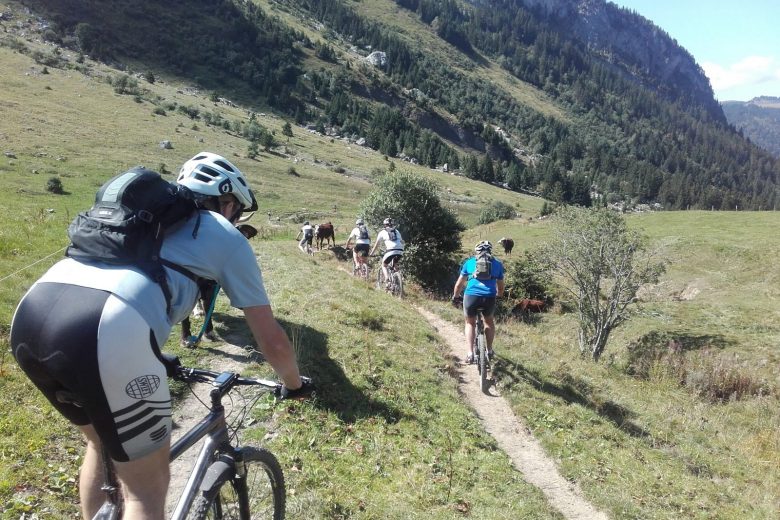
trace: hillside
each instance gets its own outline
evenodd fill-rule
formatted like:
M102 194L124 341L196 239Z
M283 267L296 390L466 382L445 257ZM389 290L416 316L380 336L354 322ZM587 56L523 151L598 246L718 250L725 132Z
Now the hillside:
M517 242L512 262L547 239L549 220L528 219L539 214L544 200L392 157L347 139L325 135L247 98L218 93L175 74L136 65L123 70L40 40L47 24L3 0L0 57L0 176L5 182L0 198L0 392L8 403L0 417L0 518L71 518L77 515L76 481L83 442L20 375L8 349L8 328L15 305L32 282L63 254L66 227L76 212L90 206L96 188L111 175L138 163L169 172L202 148L222 152L236 163L257 189L261 210L251 219L261 233L252 241L276 315L293 341L304 371L319 382L318 399L290 405L261 401L253 411L243 441L267 446L280 457L288 484L288 519L355 519L563 518L541 491L524 479L460 395L445 337L422 319L419 305L462 330L460 311L410 288L410 301L396 301L347 275L347 265L327 254L301 255L292 239L302 219L332 220L342 241L373 181L393 168L430 177L440 185L439 195L468 227L461 237L466 248L479 240L513 236ZM643 231L670 267L661 283L644 291L636 316L612 337L602 364L595 365L577 355L576 319L563 305L525 321L509 317L499 322L495 384L526 433L533 434L567 482L576 483L590 503L613 518L774 518L780 486L780 421L778 365L780 273L776 259L780 253L778 212L670 211L630 215L629 224ZM482 71L554 121L569 124L577 118L549 94L516 81L488 62ZM164 350L180 353L187 364L207 365L239 361L220 341L187 351L171 339ZM216 309L217 332L236 346L252 343L237 311L221 298ZM496 199L515 207L523 217L476 226L481 208ZM316 22L280 11L280 20L304 34L315 34ZM359 2L378 19L392 18L393 4ZM408 25L403 37L441 43L432 31L416 32ZM51 177L61 180L65 193L58 195L45 190ZM267 365L252 362L248 373L270 376ZM395 14L400 21L414 16L404 9ZM189 394L188 388L175 388L176 399ZM309 53L300 63L322 63ZM291 122L292 137L283 134L284 122Z
M776 158L780 158L780 98L775 97L763 96L747 102L727 101L722 103L723 110L730 124L734 125L743 135L757 145L768 151Z
M452 0L380 0L372 2L258 0L251 2L188 0L181 2L58 1L26 0L25 4L49 21L42 35L55 43L137 71L173 77L262 110L272 109L322 131L359 140L391 157L408 158L425 165L458 169L469 177L544 196L550 200L590 204L594 195L599 201L658 202L665 208L775 208L780 182L780 163L728 126L704 75L688 53L642 17L599 0L495 0L462 4Z

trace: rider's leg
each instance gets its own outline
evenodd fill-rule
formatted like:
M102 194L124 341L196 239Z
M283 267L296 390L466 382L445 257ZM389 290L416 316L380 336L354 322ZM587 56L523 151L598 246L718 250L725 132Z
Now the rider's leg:
M158 520L164 519L164 507L169 478L169 443L155 451L137 460L128 462L114 462L115 471L123 492L125 513L123 518ZM100 439L91 425L78 426L87 438L87 447L79 478L80 496L82 507L82 515L87 519L93 518L107 497L101 489L104 482L103 465Z
M92 425L78 426L84 434L87 440L86 452L80 469L79 478L79 490L82 514L85 519L89 519L93 518L105 500L106 496L101 489L104 480L102 471L101 446L99 438Z
M473 357L474 353L475 332L476 316L465 316L465 325L464 330L467 350Z
M495 334L495 320L493 315L488 316L484 316L484 326L487 345L488 351L492 351L492 347Z
M125 511L123 518L158 520L163 520L165 515L165 501L170 477L169 466L169 456L170 446L169 441L161 448L137 460L126 462L115 462L116 473L122 485Z

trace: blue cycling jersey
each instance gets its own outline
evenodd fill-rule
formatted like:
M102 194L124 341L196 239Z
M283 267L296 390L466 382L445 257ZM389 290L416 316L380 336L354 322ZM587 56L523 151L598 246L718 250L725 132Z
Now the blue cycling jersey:
M460 274L469 277L464 294L467 295L495 297L497 294L497 280L502 280L504 277L504 268L502 263L494 257L491 261L491 279L487 280L481 280L477 279L472 276L476 269L476 257L471 257L464 262L460 270Z

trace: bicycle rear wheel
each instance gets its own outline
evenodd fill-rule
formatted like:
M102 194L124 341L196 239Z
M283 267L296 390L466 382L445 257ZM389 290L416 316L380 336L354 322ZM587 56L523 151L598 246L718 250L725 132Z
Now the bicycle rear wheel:
M486 338L484 333L480 333L477 338L477 359L480 378L480 387L483 392L487 391L488 385L487 377L488 365L487 355Z
M283 472L275 456L269 451L262 448L246 447L240 449L238 459L242 460L245 467L244 476L239 469L240 463L234 462L230 465L224 465L225 470L209 489L204 491L194 502L190 518L197 520L207 519L220 520L249 520L253 518L271 518L278 520L284 519L285 503L285 489Z
M391 280L392 294L399 298L403 298L403 282L401 274L398 272L393 272L391 276Z

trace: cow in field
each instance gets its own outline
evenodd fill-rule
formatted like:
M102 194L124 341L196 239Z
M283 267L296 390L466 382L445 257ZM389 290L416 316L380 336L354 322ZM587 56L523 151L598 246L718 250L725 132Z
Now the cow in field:
M505 254L511 255L512 250L514 246L514 242L513 239L509 238L503 237L498 242L504 249Z
M547 304L544 300L525 298L518 301L513 307L511 313L515 316L522 318L527 318L532 314L544 312L546 310Z
M200 306L204 315L208 312L209 307L216 296L218 289L216 282L209 280L202 280L199 284L199 300L193 313L198 316L197 307ZM181 346L194 347L197 341L192 334L189 316L181 322L181 335L180 342ZM257 235L257 229L251 225L241 223L236 227L248 240ZM210 316L208 316L205 326L204 336L208 339L212 341L216 340L216 336L213 331L213 324ZM239 222L244 222L249 219L250 215L239 220Z
M315 225L314 238L318 249L321 250L323 246L323 242L327 242L327 244L330 248L332 240L332 245L335 245L335 236L334 227L330 221L326 223Z

